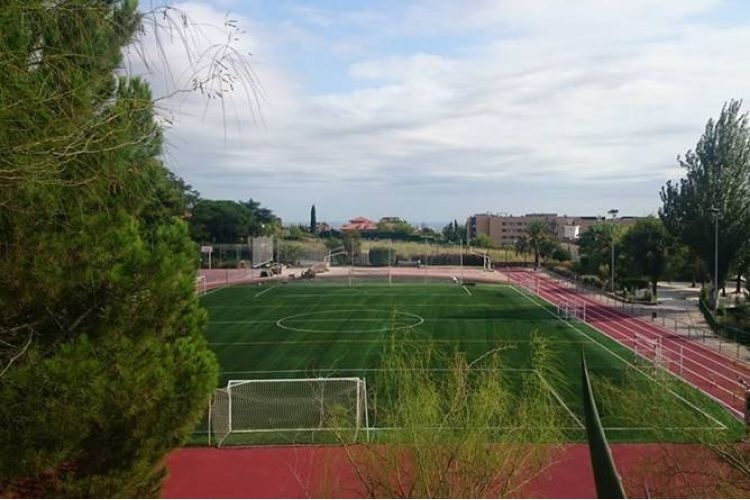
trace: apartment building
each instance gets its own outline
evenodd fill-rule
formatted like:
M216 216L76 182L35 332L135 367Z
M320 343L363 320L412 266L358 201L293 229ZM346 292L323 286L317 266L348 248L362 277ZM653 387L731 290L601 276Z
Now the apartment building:
M503 214L484 213L473 215L467 218L466 224L467 232L467 241L481 234L489 236L495 247L513 246L516 240L526 235L528 225L533 221L539 220L546 223L550 232L560 241L575 241L582 232L592 225L603 221L601 216L561 216L551 213L532 213L518 216ZM619 217L613 221L618 225L625 226L633 224L639 217Z

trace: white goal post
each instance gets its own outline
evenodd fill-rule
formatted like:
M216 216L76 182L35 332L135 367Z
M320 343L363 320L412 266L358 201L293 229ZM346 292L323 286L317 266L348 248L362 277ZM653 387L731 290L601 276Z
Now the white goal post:
M228 437L234 434L289 433L291 439L296 434L302 433L329 432L356 441L361 429L369 438L366 383L363 378L311 378L289 379L229 380L227 386L216 390L209 411L209 426L218 447L224 444Z
M481 252L474 249L470 247L469 249L469 253L477 256L482 257L483 263L483 270L485 271L492 272L493 270L492 265L491 258L488 251Z

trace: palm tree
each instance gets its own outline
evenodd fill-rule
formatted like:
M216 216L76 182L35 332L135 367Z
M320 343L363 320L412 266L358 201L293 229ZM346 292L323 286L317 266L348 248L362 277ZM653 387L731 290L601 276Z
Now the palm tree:
M525 236L521 236L515 240L514 244L514 248L516 255L521 254L524 261L525 261L525 257L526 253L529 249L528 241Z
M538 268L540 259L540 250L542 247L544 241L550 239L550 234L548 226L546 222L542 220L534 220L529 223L526 228L526 237L528 248L534 252L534 265L535 269Z

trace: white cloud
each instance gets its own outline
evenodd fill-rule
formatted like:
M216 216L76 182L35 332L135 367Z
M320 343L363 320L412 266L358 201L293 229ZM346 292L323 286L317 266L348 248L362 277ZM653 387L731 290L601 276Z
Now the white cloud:
M698 23L701 14L719 3L707 0L656 2L641 0L566 2L553 1L513 2L476 1L469 4L457 1L411 3L401 12L332 12L317 8L289 8L291 18L282 22L231 15L245 31L236 43L239 51L252 52L252 69L263 86L262 118L239 89L220 103L192 93L166 101L177 122L168 133L170 166L208 197L257 199L287 219L302 220L311 203L336 203L323 211L336 221L377 208L379 199L388 203L372 216L394 214L424 221L448 219L481 210L518 212L543 210L586 214L600 205L618 204L622 213L645 214L657 210L659 186L677 174L675 157L695 144L708 117L717 115L724 100L746 96L750 65L743 48L750 46L750 26L716 28ZM341 84L326 92L313 92L288 63L295 60L288 52L291 41L305 46L304 57L327 49L351 62L340 66L321 63L320 71ZM205 26L222 26L226 14L205 3L177 4ZM191 68L179 43L162 46L174 74L185 78ZM444 43L428 50L435 37L455 37L457 45L446 51ZM413 50L405 50L419 36L428 40ZM371 33L380 33L391 42L379 45ZM151 78L163 93L163 74ZM216 38L221 39L222 30L204 29Z

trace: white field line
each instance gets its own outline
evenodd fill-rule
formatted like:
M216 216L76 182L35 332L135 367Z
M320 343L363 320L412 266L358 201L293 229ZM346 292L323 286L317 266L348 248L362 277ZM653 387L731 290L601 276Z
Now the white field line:
M389 322L392 320L381 318L360 318L346 317L326 319L316 319L294 318L289 318L288 316L277 320L266 319L248 320L241 320L223 321L219 320L215 321L209 321L210 324L243 324L266 323L277 323L278 321L291 322L316 323L332 323L345 321L348 322Z
M212 346L247 346L270 345L298 345L321 344L321 343L328 344L332 341L329 339L312 339L308 340L267 340L240 342L208 342ZM486 344L486 340L482 339L471 340L457 339L430 339L420 340L416 339L410 340L410 343L419 344L452 343L463 342L469 344ZM379 344L392 341L388 338L372 339L362 339L358 338L342 339L340 338L335 341L342 344L369 344L367 343Z
M324 319L315 319L293 318L285 317L280 319L286 322L292 321L301 322L319 323L348 321L359 322L367 322L390 321L389 319L347 317ZM207 322L210 324L225 324L229 325L234 324L276 323L279 320L269 319L255 319L251 320L215 320ZM454 323L459 320L448 318L425 318L423 322L438 323ZM461 318L460 322L471 321L481 321L486 322L487 318ZM522 342L529 343L529 339Z
M371 427L367 429L372 432L389 431L401 431L405 429L402 427ZM453 430L462 429L461 427L447 426L431 426L427 427L420 427L420 429L431 430ZM495 426L491 427L487 426L479 427L476 428L487 430L493 430L520 429L520 426ZM562 427L559 429L568 430L579 430L574 427Z
M693 427L695 426L683 427L670 426L668 427L659 427L659 429L664 430L668 430L675 431L673 430L692 431L719 430L726 430L726 426L718 427L713 427L709 426L703 427ZM606 431L621 431L619 432L628 431L649 431L653 430L653 427L604 427L603 429Z
M245 310L256 309L268 309L267 303L246 303L246 304L227 306L216 306L212 305L210 309L241 309ZM425 304L421 304L414 306L420 309L443 309L447 307L457 307L456 301L452 302ZM461 308L487 308L491 305L487 303L474 304L465 303L460 303ZM273 307L277 309L298 309L304 304L288 304L290 305L278 304ZM347 306L348 309L359 308L355 305ZM409 306L409 304L404 304L399 301L398 305L404 305ZM363 310L369 307L362 306ZM273 297L278 299L278 294ZM342 302L340 305L348 305ZM289 297L284 297L285 301ZM316 297L321 298L321 296Z
M463 290L465 291L467 295L471 296L472 295L469 289L464 285L462 285Z
M274 323L278 320L269 320L257 319L255 320L226 320L228 321L220 320L216 320L207 322L210 324L222 324L226 325L237 324L246 324L269 323Z
M285 345L331 343L331 338L324 339L270 340L244 341L234 342L209 342L209 345L216 346L232 346L255 345ZM441 339L411 339L409 342L419 344L444 343L454 343L461 342L469 344L487 344L487 339L439 338ZM391 342L389 338L366 339L356 338L338 338L335 342L344 343L374 343ZM590 345L590 341L570 342L563 341L557 342L554 341L549 344L559 346L565 345L569 346ZM506 341L510 344L519 344L522 342Z
M273 286L267 288L259 292L254 295L254 298L257 298L268 292L273 289L276 288L277 285L273 285Z
M220 374L265 374L288 373L313 373L322 371L320 370L292 369L287 370L235 370L221 371ZM363 372L383 372L387 370L376 368L334 368L326 371L339 373L348 372L356 373ZM502 372L529 372L532 370L519 368L503 368L499 369L479 368L473 368L474 371L484 371L489 372L493 371ZM451 372L454 370L448 368L444 369L435 368L428 371L433 372ZM403 371L422 371L422 368L414 368Z
M209 289L199 297L203 297L207 295L215 292L224 288L226 288L226 286L220 286L222 287L218 287Z
M572 329L585 337L622 362L658 385L662 385L659 381L646 372L637 367L616 353L569 322L561 318L558 318ZM703 415L708 419L716 423L722 429L726 429L726 426L713 416L709 414L704 410L689 401L669 388L664 388L676 398L699 413ZM541 305L526 294L520 294L528 301L536 305L552 316L558 319L557 315ZM705 392L701 391L721 404L724 408L728 408L722 402L717 400ZM627 349L627 346L608 336L607 337L621 345ZM672 376L674 376L671 372L667 372Z
M580 429L585 429L584 425L577 416L567 405L559 394L539 372L535 370L535 372L540 379L543 384L552 394L558 402L567 412L573 419L576 422Z

